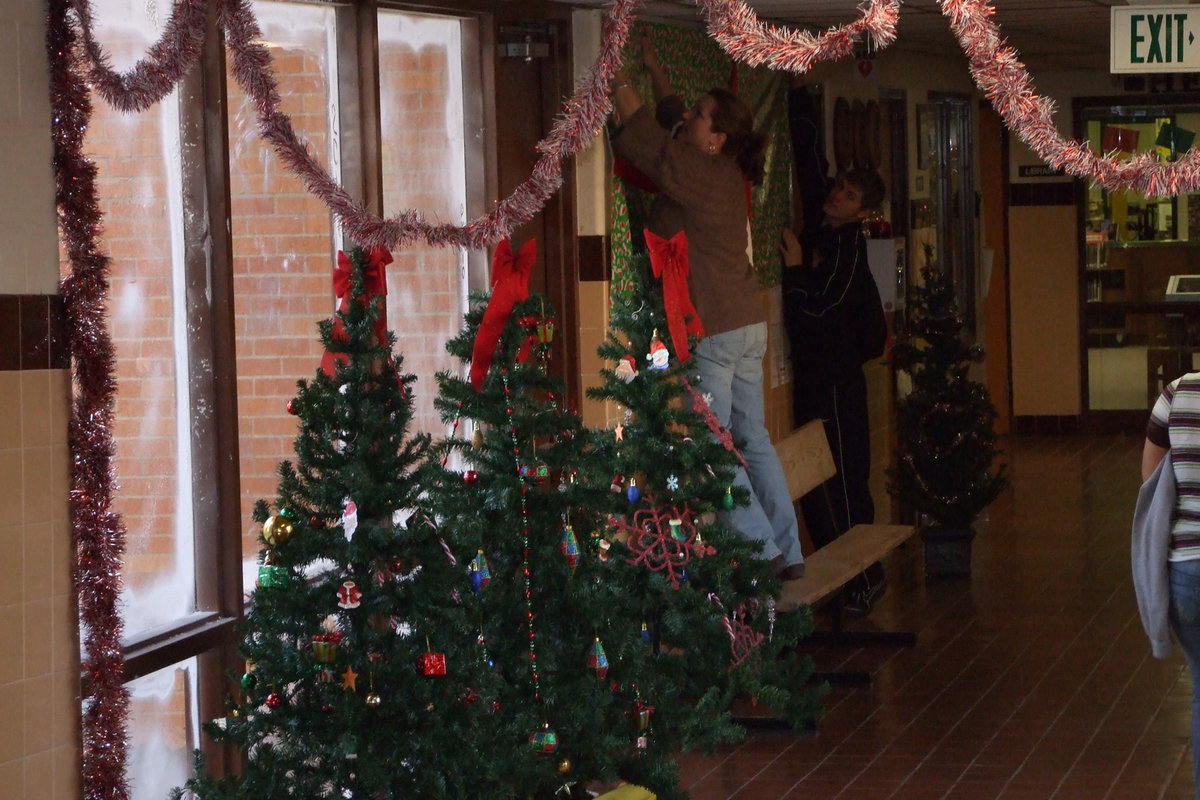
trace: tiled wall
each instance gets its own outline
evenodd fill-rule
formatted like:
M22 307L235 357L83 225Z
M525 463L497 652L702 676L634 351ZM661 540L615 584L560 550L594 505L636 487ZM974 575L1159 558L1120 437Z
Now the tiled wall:
M0 142L0 169L6 177L0 184L0 642L0 794L7 800L69 800L78 797L78 661L71 581L71 552L66 500L69 469L67 446L68 376L57 330L62 309L57 297L58 270L50 144L50 118L44 47L44 10L42 0L11 0L0 5Z

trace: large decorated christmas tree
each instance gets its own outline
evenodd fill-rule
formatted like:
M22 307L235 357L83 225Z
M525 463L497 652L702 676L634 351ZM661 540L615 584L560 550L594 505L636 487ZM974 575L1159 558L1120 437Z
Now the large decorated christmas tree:
M458 597L471 590L464 565L453 562L426 516L417 510L419 488L413 472L426 455L428 438L409 435L414 377L402 374L382 319L382 285L386 251L355 249L340 257L334 280L344 301L335 319L320 324L327 359L312 379L302 380L288 409L300 419L295 461L281 463L277 499L257 504L254 518L262 527L258 580L242 629L240 651L247 665L235 686L228 716L205 727L216 742L234 746L243 754L241 774L217 780L201 764L186 788L205 800L257 798L459 798L471 794L477 782L476 761L460 756L481 711L465 688L475 684L475 635Z
M705 390L682 357L695 330L690 324L690 303L675 293L668 313L661 277L656 277L647 251L639 249L631 262L629 294L611 307L610 332L598 353L613 366L602 370L603 382L588 395L609 403L617 418L612 428L593 431L587 466L587 483L611 488L602 503L604 543L609 559L632 568L624 603L648 624L655 671L669 680L655 715L656 732L675 737L682 749L706 748L741 737L744 732L731 711L739 700L768 706L777 717L798 726L818 717L821 689L808 682L812 664L791 654L798 640L812 628L809 608L778 615L774 607L780 585L760 555L760 547L729 527L722 512L746 501L745 491L732 484L739 457L736 443L708 407Z
M755 697L797 720L812 718L815 698L801 687L808 673L785 670L778 650L795 641L794 629L807 620L775 618L755 550L728 531L698 517L722 502L726 491L709 485L708 466L728 477L728 452L707 440L691 445L683 433L657 444L648 437L667 435L631 421L631 432L645 431L648 440L626 452L658 459L654 479L674 473L680 488L654 503L655 482L648 483L645 498L618 471L626 468L609 445L614 433L586 431L577 414L563 406L563 384L546 369L553 312L541 297L527 295L523 284L532 260L531 244L514 256L504 242L498 250L490 299L478 297L463 334L448 345L451 352L472 366L470 378L439 374L438 407L457 435L435 446L429 506L457 559L470 562L473 590L463 603L478 624L479 652L491 669L491 679L478 690L491 715L483 721L471 757L483 759L491 779L480 787L479 796L549 797L579 795L593 781L623 780L651 788L661 799L682 797L675 760L680 749L726 742L742 733L727 711L734 696ZM692 422L688 414L669 410L673 391L655 382L644 398L657 409L655 421Z

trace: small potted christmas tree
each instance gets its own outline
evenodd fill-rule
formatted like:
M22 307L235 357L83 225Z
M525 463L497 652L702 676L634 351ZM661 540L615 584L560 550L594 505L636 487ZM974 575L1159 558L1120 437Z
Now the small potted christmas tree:
M1008 486L1003 467L991 469L998 452L993 424L997 414L985 386L969 377L970 366L983 360L982 347L965 343L952 280L927 259L920 284L910 294L908 320L891 353L896 367L911 376L912 389L897 402L897 449L895 465L888 470L890 494L921 517L926 576L969 574L974 519Z

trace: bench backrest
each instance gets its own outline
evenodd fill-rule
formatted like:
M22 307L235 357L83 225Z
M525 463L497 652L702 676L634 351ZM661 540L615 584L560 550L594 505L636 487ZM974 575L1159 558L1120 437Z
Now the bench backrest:
M835 475L836 469L821 420L812 420L794 431L774 445L782 464L791 497L795 501Z

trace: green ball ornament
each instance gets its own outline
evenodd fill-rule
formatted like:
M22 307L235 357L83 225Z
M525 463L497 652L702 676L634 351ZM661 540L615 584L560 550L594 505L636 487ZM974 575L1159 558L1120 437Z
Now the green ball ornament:
M257 685L257 677L251 672L246 672L241 678L241 685L244 690L248 692L252 690Z

